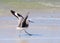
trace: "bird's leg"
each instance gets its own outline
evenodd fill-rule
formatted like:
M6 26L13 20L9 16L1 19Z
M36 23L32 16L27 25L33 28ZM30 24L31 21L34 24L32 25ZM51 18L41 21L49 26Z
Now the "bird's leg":
M24 30L18 30L18 36L21 37L21 32Z
M25 33L26 33L30 36L32 36L32 34L28 33L24 28Z

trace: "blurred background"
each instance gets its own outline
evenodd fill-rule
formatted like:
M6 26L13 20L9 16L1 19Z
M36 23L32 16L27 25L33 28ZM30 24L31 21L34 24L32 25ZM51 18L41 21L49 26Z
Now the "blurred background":
M0 0L0 16L2 16L2 15L5 16L4 14L6 13L7 14L7 11L11 10L11 9L14 9L15 11L17 11L17 12L22 12L20 10L22 10L25 12L27 11L28 12L27 10L29 9L29 10L35 9L35 10L38 10L43 12L48 12L48 13L55 13L55 12L58 12L59 13L60 10L60 0ZM25 9L26 11L24 11ZM9 12L8 12L9 13ZM9 14L8 15L9 15ZM59 16L58 16L59 17Z
M60 0L0 0L0 43L60 43ZM18 26L17 21L17 19L11 14L10 10L13 10L24 16L29 12L30 12L29 16L29 20L30 19L35 22L31 24L31 22L29 28L26 30L30 33L34 35L30 36L29 36L23 32L22 31L21 36L20 38L17 32L16 27Z

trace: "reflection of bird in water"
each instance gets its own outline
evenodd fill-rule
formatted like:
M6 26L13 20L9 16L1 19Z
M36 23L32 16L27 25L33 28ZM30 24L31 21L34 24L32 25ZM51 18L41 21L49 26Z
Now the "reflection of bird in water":
M33 22L29 20L27 20L29 12L28 13L26 16L27 17L24 17L18 13L14 12L16 11L11 10L11 12L17 19L18 17L18 25L17 29L20 31L24 30L26 34L27 33L30 37L32 34L28 33L26 30L26 29L29 25L29 22Z

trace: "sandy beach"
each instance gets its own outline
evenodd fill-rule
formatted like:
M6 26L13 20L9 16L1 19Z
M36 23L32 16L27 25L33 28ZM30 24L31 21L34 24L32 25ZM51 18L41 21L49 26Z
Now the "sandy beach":
M0 4L0 43L60 43L60 8L52 7L45 8L47 7L43 8L45 7L41 8L43 7L39 8L35 8L31 9L33 8L26 9L24 8L22 9L18 7L14 7L10 5L6 4ZM23 30L20 35L21 35L19 38L19 35L16 29L17 25L17 23L18 23L16 18L12 15L10 11L11 9L14 10L19 13L23 15L24 16L28 13L26 12L30 12L29 17L28 19L32 19L30 20L34 21L34 23L30 23L30 25L28 29L27 30L28 32L32 34L32 36L28 36L26 33L25 34Z

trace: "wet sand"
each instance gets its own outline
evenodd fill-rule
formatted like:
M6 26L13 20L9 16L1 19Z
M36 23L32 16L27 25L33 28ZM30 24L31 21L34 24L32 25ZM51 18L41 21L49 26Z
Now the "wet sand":
M50 16L48 15L48 16L45 16L46 19L42 19L43 17L41 15L39 15L40 11L37 16L36 15L37 13L34 13L34 12L30 13L31 14L29 18L31 17L32 20L35 21L35 23L31 23L28 29L26 30L33 35L32 36L29 36L27 34L23 32L21 33L21 37L19 37L18 33L17 33L16 26L17 26L17 19L14 16L10 16L8 17L8 16L6 16L4 17L4 16L3 17L0 17L1 18L0 21L1 23L0 23L0 41L1 43L37 43L38 42L38 43L60 43L59 39L60 40L60 18L57 20L56 19L49 19L49 17L48 16ZM42 18L39 17L41 16ZM58 15L56 16L57 17ZM35 14L35 15L34 14ZM44 15L44 14L43 14ZM38 15L39 15L39 16ZM47 19L48 18L48 19Z
M59 9L57 8L48 8L44 9L46 8L38 9L18 9L8 6L4 6L4 5L0 7L1 10L0 13L1 11L0 16L0 43L60 43L60 9L59 11L60 7ZM29 17L29 19L33 20L35 23L31 23L28 29L27 30L28 32L32 34L32 36L29 36L23 32L21 33L21 37L19 37L19 36L16 29L17 25L17 19L13 16L11 15L10 10L11 9L12 9L22 14L23 15L24 15L28 12L30 12Z

